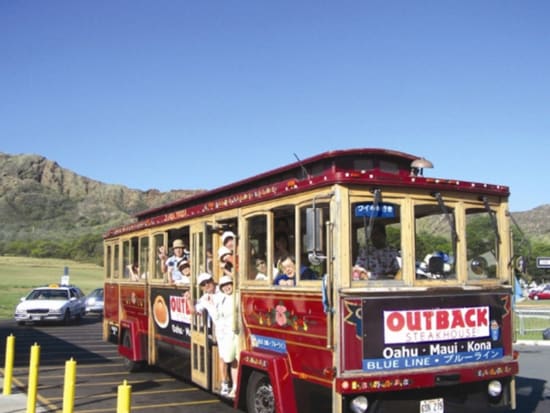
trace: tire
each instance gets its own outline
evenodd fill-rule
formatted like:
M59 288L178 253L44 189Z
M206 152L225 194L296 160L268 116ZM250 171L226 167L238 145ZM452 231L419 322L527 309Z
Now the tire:
M69 309L68 308L65 312L63 319L63 323L66 325L69 325L71 322L71 314Z
M273 388L267 375L263 373L255 371L251 375L249 379L246 391L247 412L252 413L275 413L275 401Z
M143 369L143 364L140 362L136 362L127 358L123 358L123 364L126 370L131 373L137 372ZM130 335L126 330L123 334L122 344L124 347L131 348L131 344Z
M536 295L532 298L536 301L537 300L539 300L539 296L537 295Z

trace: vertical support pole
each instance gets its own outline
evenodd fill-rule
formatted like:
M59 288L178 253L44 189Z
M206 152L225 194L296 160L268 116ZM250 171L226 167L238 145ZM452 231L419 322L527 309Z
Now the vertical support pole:
M15 337L12 333L7 337L6 344L5 365L4 372L3 395L10 395L11 393L12 382L13 372L14 356L15 342Z
M124 380L122 384L118 386L117 403L117 413L130 413L131 409L131 385L127 385L127 380Z
M27 413L35 413L36 409L37 388L38 382L38 378L40 359L40 347L36 342L31 348L29 368L28 386L27 405Z
M76 384L76 362L72 357L70 360L66 361L65 370L64 392L63 395L63 408L62 413L73 413L74 409L75 386Z
M523 313L518 313L519 323L519 332L520 336L526 335L525 334L525 322Z

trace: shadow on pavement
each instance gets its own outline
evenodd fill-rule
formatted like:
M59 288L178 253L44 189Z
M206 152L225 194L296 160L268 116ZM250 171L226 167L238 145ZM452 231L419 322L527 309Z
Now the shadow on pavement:
M546 380L528 378L517 376L516 381L517 405L519 410L523 413L532 413L536 412L538 406L541 401L550 399L545 394L545 390Z
M66 330L65 333L70 334L70 329L75 327L74 325L52 324L28 324L19 326L13 320L2 320L0 323L0 349L1 353L0 358L1 365L4 366L7 337L13 334L15 341L14 367L24 367L29 365L31 348L35 343L40 346L40 366L57 365L63 363L71 358L78 360L79 364L94 362L109 362L110 360L98 354L77 346L66 340L60 337L60 331ZM89 325L89 328L100 329L99 324L102 318L96 317L85 317L79 322L80 327ZM53 334L48 334L49 330Z

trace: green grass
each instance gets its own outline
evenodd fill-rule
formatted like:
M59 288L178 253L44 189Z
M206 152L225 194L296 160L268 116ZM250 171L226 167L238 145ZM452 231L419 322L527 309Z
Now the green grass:
M33 258L0 256L0 319L12 319L15 307L22 297L26 295L32 288L53 283L60 283L65 267L69 268L70 283L80 287L86 295L95 288L102 287L104 274L102 267L93 264L57 259L41 259Z

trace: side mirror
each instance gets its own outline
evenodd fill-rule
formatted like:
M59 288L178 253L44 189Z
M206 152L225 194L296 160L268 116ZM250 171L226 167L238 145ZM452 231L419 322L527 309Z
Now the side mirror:
M323 213L322 209L318 208L307 208L306 213L306 226L305 243L306 249L308 253L314 253L323 251L323 236L322 238L323 230Z
M526 257L522 256L516 256L514 262L514 267L517 272L522 275L525 275L527 272L527 266L528 260Z
M470 267L470 268L474 274L479 275L486 274L488 268L488 264L487 260L483 257L479 256L471 260Z

